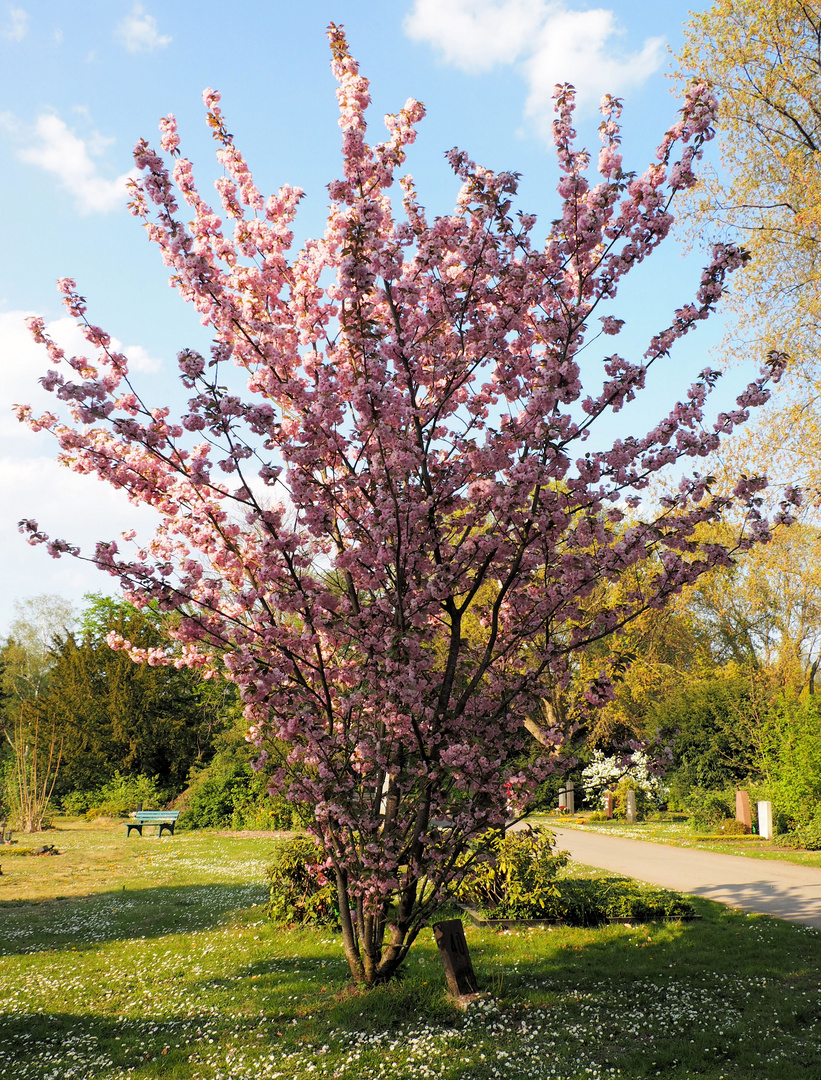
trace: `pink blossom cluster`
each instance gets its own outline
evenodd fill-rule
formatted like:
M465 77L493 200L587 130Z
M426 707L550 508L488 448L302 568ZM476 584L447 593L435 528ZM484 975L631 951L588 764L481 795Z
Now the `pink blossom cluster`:
M20 411L22 421L55 434L66 466L104 478L162 517L155 536L126 554L116 542L99 543L93 561L121 582L130 601L180 611L178 655L131 653L146 662L208 666L217 653L241 692L252 738L273 786L312 810L310 825L337 879L346 950L355 977L374 982L394 972L439 898L467 869L472 839L504 822L511 802L524 808L535 785L559 765L567 730L544 731L542 755L533 755L524 723L551 687L567 684L575 651L619 629L734 553L699 539L699 526L736 507L748 522L738 547L768 536L757 478L743 479L732 497L715 497L696 465L763 400L784 363L778 357L711 428L704 408L716 374L706 370L668 415L605 449L583 452L590 427L642 393L649 366L667 363L673 345L713 312L743 252L718 246L693 299L680 307L638 360L609 354L596 373L587 358L584 391L580 352L597 327L617 336L623 323L606 311L627 272L650 255L670 230L672 197L692 183L693 167L712 131L715 102L704 86L694 86L652 165L641 176L622 171L617 100L604 99L599 183L587 180L589 156L574 145L572 87L559 87L554 131L563 210L542 243L535 242L535 216L512 212L518 177L478 167L459 149L447 156L461 186L455 213L430 220L409 176L401 177L402 211L398 215L388 195L424 109L413 99L387 121L388 139L371 147L366 140L369 89L339 27L330 27L343 142L343 177L329 186L331 204L325 234L292 255L292 225L302 191L287 187L265 200L227 129L216 92L203 95L224 175L217 183L218 210L199 194L172 115L161 122L163 157L141 140L134 152L143 177L133 188L132 209L160 250L173 284L214 335L210 357L180 352L180 378L191 396L181 417L146 406L108 336L87 322L85 302L71 280L60 283L68 309L83 329L93 358L66 358L35 319L31 328L55 365L42 381L61 403L64 417ZM632 511L651 479L668 466L684 473L680 486L655 515ZM47 543L53 556L73 549L24 521L29 543ZM229 390L222 372L233 363L245 372L247 392ZM605 672L586 692L593 707L613 693ZM784 517L798 497L788 492Z

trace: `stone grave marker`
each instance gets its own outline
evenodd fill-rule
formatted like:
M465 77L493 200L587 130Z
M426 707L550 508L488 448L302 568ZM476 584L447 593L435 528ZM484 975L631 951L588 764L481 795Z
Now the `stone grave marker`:
M747 832L750 833L752 829L752 821L751 810L748 791L744 790L740 790L736 792L736 820L744 824Z
M758 832L761 837L768 840L772 840L773 836L773 826L772 803L769 801L758 801L757 805L758 815Z
M575 806L574 785L573 781L567 781L566 785L566 805L568 814L572 814L575 813Z
M626 793L626 821L631 824L636 822L636 794L634 790L628 790Z
M443 965L450 995L457 1000L478 993L478 986L474 972L461 920L455 919L437 923L432 926Z

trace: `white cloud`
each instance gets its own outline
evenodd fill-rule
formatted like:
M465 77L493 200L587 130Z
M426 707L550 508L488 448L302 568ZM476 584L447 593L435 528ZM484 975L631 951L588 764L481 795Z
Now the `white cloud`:
M614 50L612 42L621 35L613 12L601 8L582 12L565 11L552 16L543 27L533 50L524 65L529 88L526 111L546 133L549 129L544 124L551 114L554 88L557 82L570 82L576 87L580 104L589 110L597 106L603 94L621 95L630 88L640 86L661 64L664 54L664 41L660 38L648 38L640 51L626 54Z
M28 21L29 17L25 9L19 7L9 6L7 10L9 15L9 21L6 28L3 33L6 38L13 41L21 41L26 35L28 28Z
M93 555L96 542L103 540L119 540L123 532L132 529L145 539L151 536L159 520L150 508L132 506L124 494L91 477L78 475L59 465L53 457L42 455L49 452L48 441L41 443L41 456L25 458L0 454L0 496L4 509L0 524L0 634L7 627L13 614L13 602L22 597L51 593L63 596L78 605L85 592L118 592L113 578L87 563L66 555L56 560L50 557L43 546L31 547L18 530L18 520L35 519L49 535L79 545L85 555ZM121 543L122 551L127 552L128 546Z
M18 423L12 412L12 405L29 404L35 412L55 411L59 404L53 395L39 386L39 380L52 365L44 349L34 342L25 324L25 320L32 312L13 311L0 313L0 405L0 437L7 449L13 442L22 454L29 452L34 436ZM94 359L95 352L83 336L75 320L68 315L46 323L46 331L68 355L84 355ZM133 345L124 348L118 338L112 337L111 346L114 351L122 352L128 357L130 370L137 373L153 374L160 370L163 361L150 355L143 346ZM67 377L70 369L65 368Z
M549 133L554 85L566 81L575 84L580 109L593 112L604 92L620 95L632 87L641 85L661 64L664 55L662 38L648 38L639 51L627 52L617 46L624 35L612 10L598 8L581 11L571 9L564 0L417 0L405 21L405 30L413 39L431 44L447 62L469 72L482 72L500 64L517 64L528 86L528 95L525 110L544 134Z
M417 0L405 21L405 30L414 40L430 42L442 55L446 62L471 73L486 71L499 63L513 63L527 48L529 39L540 29L544 16L544 0Z
M56 442L46 433L35 434L20 424L12 414L12 404L29 403L35 412L56 411L56 399L39 385L38 380L51 365L43 348L33 341L24 323L29 312L15 311L0 313L0 504L5 511L0 519L0 633L10 617L13 598L51 591L78 601L85 591L112 591L113 580L96 569L66 556L57 561L50 558L43 547L31 548L17 530L17 521L33 517L52 536L64 538L92 553L97 539L118 539L121 532L133 528L143 537L150 536L158 518L150 508L132 506L124 493L91 477L77 475L56 462ZM67 316L48 322L46 330L70 354L91 352L74 320ZM140 370L155 370L160 363L139 346L122 350ZM120 343L112 339L113 346L120 351Z
M122 40L128 52L137 53L166 47L173 41L170 36L159 34L155 17L146 13L142 3L136 2L131 13L117 26L116 35Z
M29 134L29 145L18 150L18 155L22 160L35 165L57 176L63 186L74 198L78 209L82 214L105 213L125 207L127 200L126 184L131 174L125 173L113 180L107 179L100 174L92 155L101 153L103 147L112 142L95 133L85 140L74 133L57 114L42 114L36 120L33 132Z

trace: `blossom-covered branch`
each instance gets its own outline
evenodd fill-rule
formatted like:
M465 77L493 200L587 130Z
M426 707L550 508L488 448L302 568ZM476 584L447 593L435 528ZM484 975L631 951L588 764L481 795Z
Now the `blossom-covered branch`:
M55 435L65 465L103 478L161 515L155 536L128 555L113 541L99 544L93 560L121 581L130 601L180 611L178 662L207 665L217 649L242 695L251 733L272 784L311 809L310 826L336 876L346 953L355 979L371 983L391 977L436 904L466 869L473 839L504 822L509 802L526 807L529 791L558 765L567 730L541 727L535 758L526 725L542 699L567 682L576 649L622 628L647 607L659 606L706 570L731 560L732 550L699 541L698 527L737 507L747 519L739 545L767 537L757 478L740 481L734 495L715 499L694 465L767 397L766 383L780 374L777 360L711 428L704 411L716 374L706 370L670 414L604 449L581 449L594 426L643 392L648 366L666 363L675 343L713 312L742 252L718 246L692 299L665 318L640 360L606 355L599 370L590 356L596 335L617 336L623 323L610 312L624 275L651 254L671 229L671 199L693 183L693 167L712 131L715 103L705 86L694 86L649 168L639 176L622 171L616 100L604 99L599 183L588 182L588 155L574 145L572 87L558 89L555 128L563 211L542 242L535 241L535 216L511 213L518 177L481 168L457 149L447 156L461 186L453 213L430 221L409 176L398 177L424 109L413 99L386 120L387 139L373 146L365 140L369 90L338 26L329 28L343 137L343 176L329 186L331 202L325 234L292 255L292 224L302 192L288 187L264 199L226 126L217 92L206 91L205 102L224 175L217 183L219 211L199 194L172 115L162 121L161 155L140 141L132 206L171 272L172 282L214 334L210 358L186 349L179 358L181 384L192 394L181 417L144 403L130 380L127 360L86 317L86 304L71 280L60 283L68 308L85 332L91 357L66 359L37 319L32 326L54 365L43 381L61 403L62 417L20 409L21 420ZM651 477L671 466L683 473L679 489L653 514L634 512ZM53 555L77 551L25 521L29 542L47 544ZM609 699L604 674L587 691L592 705ZM389 196L399 178L401 212Z

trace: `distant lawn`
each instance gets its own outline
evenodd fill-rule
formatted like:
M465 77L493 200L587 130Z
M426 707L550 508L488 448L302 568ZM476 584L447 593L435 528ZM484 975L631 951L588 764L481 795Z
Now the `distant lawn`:
M821 868L821 851L801 851L780 847L776 842L768 841L756 836L731 836L725 837L715 834L705 834L695 831L687 821L643 821L628 825L624 820L600 821L589 821L589 813L567 817L555 815L535 816L533 820L548 827L563 828L567 827L576 828L651 842L662 843L760 859L765 859Z
M462 1014L449 1004L432 934L425 930L400 983L365 995L350 989L339 936L327 930L291 931L270 925L261 912L266 896L262 875L274 840L198 833L126 839L123 825L65 825L36 839L67 853L56 857L0 856L0 1077L10 1080L114 1080L118 1078L361 1080L400 1078L594 1080L703 1077L709 1080L817 1080L821 1075L821 934L766 918L743 916L706 901L694 900L703 920L687 924L613 925L597 930L549 929L495 932L466 925L468 942L485 999Z

